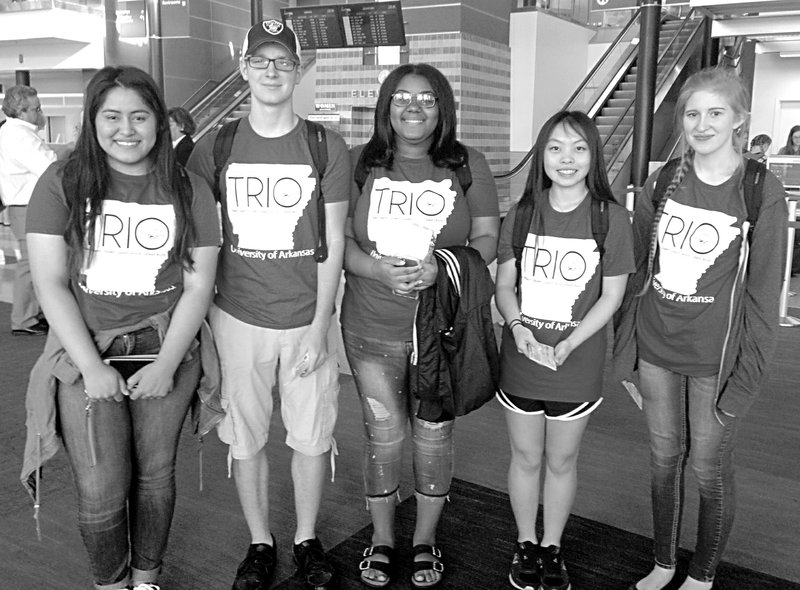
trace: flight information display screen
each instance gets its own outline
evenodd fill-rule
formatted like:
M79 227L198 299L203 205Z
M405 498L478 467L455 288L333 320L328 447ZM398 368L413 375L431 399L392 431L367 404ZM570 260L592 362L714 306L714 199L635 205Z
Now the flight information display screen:
M313 7L280 9L285 24L295 32L302 49L315 49L386 46L401 46L406 44L402 13L401 2L389 2L319 6Z

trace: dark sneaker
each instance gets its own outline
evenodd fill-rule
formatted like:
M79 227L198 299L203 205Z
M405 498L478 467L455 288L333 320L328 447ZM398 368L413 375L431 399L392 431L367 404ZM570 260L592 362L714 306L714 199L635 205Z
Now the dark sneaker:
M35 324L31 326L23 328L17 329L12 329L12 335L46 335L48 332L49 326L46 321L40 320Z
M274 536L273 545L263 544L251 544L245 558L238 567L232 590L268 590L275 572L277 557Z
M542 549L541 558L542 565L541 576L541 586L542 590L570 590L570 582L561 552L560 547L552 545Z
M515 552L512 561L509 577L509 581L512 586L519 590L539 590L540 584L540 546L529 541L517 542Z
M335 578L335 569L325 553L321 543L317 537L302 542L293 546L293 552L294 560L297 566L297 575L302 578L307 588L314 590L328 590L334 588Z

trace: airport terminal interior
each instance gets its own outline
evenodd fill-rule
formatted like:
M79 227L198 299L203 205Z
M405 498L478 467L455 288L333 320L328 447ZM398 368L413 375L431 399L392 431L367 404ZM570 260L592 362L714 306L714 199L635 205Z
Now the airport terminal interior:
M339 132L350 147L370 138L380 83L397 64L423 62L437 66L448 78L456 94L460 140L482 152L495 176L503 216L522 193L533 143L542 124L559 108L586 111L600 129L608 175L616 198L630 209L646 175L674 155L678 140L673 123L677 91L689 75L710 64L737 69L752 94L749 138L768 134L767 165L783 182L792 214L800 197L800 157L778 155L793 125L800 125L800 8L798 0L413 0L358 2L315 0L0 0L0 92L20 83L37 88L47 123L41 137L52 145L73 142L80 126L84 85L104 65L128 63L148 71L162 87L169 106L185 106L197 123L195 142L228 120L248 115L250 91L238 72L242 38L252 22L275 17L301 31L303 77L295 92L295 112ZM792 268L795 216L790 213L788 252L774 252L787 260L781 296L777 351L770 366L768 382L740 428L735 457L738 490L736 522L713 588L800 590L800 300L800 279ZM44 346L44 336L12 336L9 317L18 248L6 218L0 213L0 472L0 588L70 590L91 587L88 562L76 524L73 480L63 451L47 464L42 475L40 505L35 507L19 480L26 421L25 393L29 371ZM625 590L652 566L652 535L648 435L644 417L626 391L606 374L602 404L590 420L580 454L578 491L564 542L573 590ZM448 558L441 589L505 589L515 530L507 495L509 447L502 407L494 401L456 421L456 479L442 519L439 542ZM249 539L222 443L213 432L199 441L187 420L181 435L177 471L178 501L160 585L163 590L214 590L227 588ZM341 589L360 588L358 562L372 530L363 495L361 466L363 422L353 379L341 349L340 406L335 435L338 451L324 494L317 531L341 573ZM270 495L279 562L274 588L301 588L292 564L291 543L294 527L289 459L279 412L275 412L270 435ZM403 564L390 588L410 588L414 494L409 476L400 487L398 551ZM380 5L381 26L331 41L332 9L337 17ZM697 490L689 484L678 568L685 572L696 534ZM403 474L411 474L410 451L405 450Z

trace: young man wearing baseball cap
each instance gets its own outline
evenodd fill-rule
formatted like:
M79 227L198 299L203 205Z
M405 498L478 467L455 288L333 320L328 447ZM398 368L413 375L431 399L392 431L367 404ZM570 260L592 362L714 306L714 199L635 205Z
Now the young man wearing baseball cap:
M309 589L332 589L336 574L316 535L315 528L338 409L338 369L335 345L334 297L340 280L351 173L346 145L338 134L326 130L327 164L321 179L313 163L307 125L293 110L293 92L301 77L300 48L294 33L280 21L270 20L252 26L244 42L239 68L251 91L251 112L238 122L226 163L218 175L224 240L218 267L216 297L209 316L221 362L223 404L227 413L218 427L218 435L229 447L229 460L252 543L237 570L233 590L267 590L275 570L277 555L269 518L267 437L273 408L272 388L278 382L287 443L293 450L291 465L297 523L292 554L300 575ZM199 141L186 166L215 186L215 132ZM317 262L318 215L316 198L320 189L324 198L325 231L328 253L324 261Z

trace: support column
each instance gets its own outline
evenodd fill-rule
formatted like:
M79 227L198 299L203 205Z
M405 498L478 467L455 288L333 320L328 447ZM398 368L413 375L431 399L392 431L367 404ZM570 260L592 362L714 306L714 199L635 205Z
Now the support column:
M161 4L161 0L146 0L145 5L145 17L146 35L148 39L150 73L159 88L164 92L164 75L163 42L162 37Z
M262 0L250 0L251 20L251 24L255 24L259 23L264 20L263 16L264 12L263 9ZM280 18L279 16L274 18Z
M30 71L26 70L15 70L15 85L19 85L30 86Z
M714 38L711 36L713 20L707 16L704 19L704 41L702 59L702 66L703 68L716 66L719 60L720 46L719 38Z
M659 35L661 8L661 0L640 0L641 13L640 22L640 37L637 61L637 80L635 100L631 172L631 181L637 193L647 178L651 150L657 68Z

